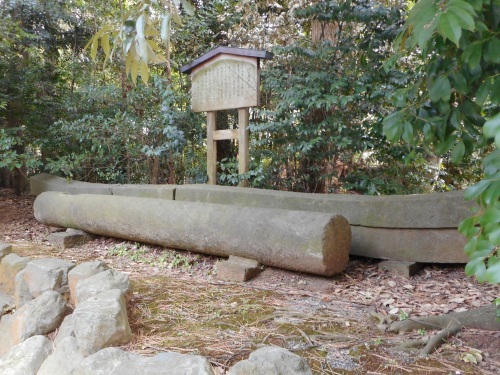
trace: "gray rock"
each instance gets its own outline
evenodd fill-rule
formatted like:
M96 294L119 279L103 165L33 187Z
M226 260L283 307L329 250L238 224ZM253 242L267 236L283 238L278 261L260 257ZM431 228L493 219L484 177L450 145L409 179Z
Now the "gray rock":
M53 290L65 296L66 296L69 301L69 294L68 273L75 265L73 262L55 258L34 259L25 266L24 278L28 286L31 295L35 298L48 290Z
M14 346L13 339L11 331L12 331L12 315L4 315L0 320L0 357L6 353Z
M15 305L18 309L27 303L34 299L29 290L28 285L24 277L25 269L23 269L16 275L15 280L15 286L14 295Z
M4 257L12 252L12 246L9 244L5 244L7 243L0 242L0 260Z
M131 340L132 336L127 316L125 301L121 290L113 289L89 298L78 304L73 313L74 327L74 332L82 353L87 356L107 347L122 345L127 343Z
M5 375L36 375L39 368L46 358L51 354L52 348L52 343L46 337L39 335L30 338L9 350L4 356L0 357L0 374Z
M6 313L12 310L15 306L15 302L13 297L9 295L0 292L0 317Z
M73 314L70 314L65 317L59 328L56 336L54 341L56 346L60 345L61 342L65 339L69 337L75 337L74 328L74 318Z
M26 264L31 260L27 257L20 257L13 253L12 253L5 256L2 260L0 264L0 290L4 293L13 295L15 287L15 278L18 272L25 268Z
M154 357L144 357L136 354L125 352L118 348L106 348L86 358L80 365L71 375L214 375L212 367L204 357L192 355L185 355L171 352L167 353L161 353Z
M61 341L54 351L42 364L37 374L38 375L69 375L80 363L84 358L80 351L75 337L67 337Z
M251 353L248 359L238 362L229 370L228 375L313 375L310 368L304 359L285 349L277 347L263 347Z
M93 262L86 262L78 265L74 268L68 273L68 280L70 291L72 304L76 305L76 284L81 280L92 276L104 271L108 270L110 268L104 262L100 261L95 261Z
M117 289L121 291L124 297L126 302L129 302L132 296L132 290L130 281L128 275L112 269L109 269L79 281L76 285L76 291L75 306L91 297L112 289Z
M51 290L45 292L40 296L29 302L16 311L12 316L11 333L14 345L20 343L32 336L39 335L45 335L55 330L61 323L67 311L67 306L66 302L60 294Z

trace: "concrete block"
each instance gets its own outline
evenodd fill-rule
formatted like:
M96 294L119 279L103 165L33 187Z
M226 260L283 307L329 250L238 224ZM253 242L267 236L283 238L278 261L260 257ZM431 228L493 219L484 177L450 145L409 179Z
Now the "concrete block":
M217 265L217 278L220 280L232 282L245 282L255 277L260 273L261 269L261 265L256 261L251 259L234 256L230 256L228 260L221 262Z
M391 261L383 261L378 264L378 266L380 269L388 272L394 275L401 276L409 278L419 272L424 266L420 263L413 262Z
M71 248L80 246L84 244L90 240L90 236L83 231L74 229L68 228L66 232L59 232L53 233L48 236L48 241L54 245L58 247L63 249L67 248Z

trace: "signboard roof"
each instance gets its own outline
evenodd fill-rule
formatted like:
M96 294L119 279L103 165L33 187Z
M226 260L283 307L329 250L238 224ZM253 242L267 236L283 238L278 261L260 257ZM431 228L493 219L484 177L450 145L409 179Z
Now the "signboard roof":
M273 59L273 54L267 51L263 50L258 50L238 48L220 46L216 48L180 68L181 73L190 74L193 69L207 61L221 54L226 54L238 56L251 57L259 59Z

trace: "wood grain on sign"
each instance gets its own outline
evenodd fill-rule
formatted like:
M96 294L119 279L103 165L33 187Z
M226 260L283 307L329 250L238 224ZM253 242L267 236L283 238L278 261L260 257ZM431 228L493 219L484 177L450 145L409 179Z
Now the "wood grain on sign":
M259 96L260 76L258 59L244 56L224 55L222 54L194 68L191 74L192 80L192 108L193 112L213 111L229 109L252 107L259 105Z

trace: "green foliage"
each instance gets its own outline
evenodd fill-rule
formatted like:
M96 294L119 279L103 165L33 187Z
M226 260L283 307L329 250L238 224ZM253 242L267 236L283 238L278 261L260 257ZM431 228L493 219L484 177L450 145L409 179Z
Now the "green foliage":
M406 182L400 172L403 168L412 176L427 175L422 161L426 156L426 149L417 150L418 162L404 161L410 150L403 146L390 146L382 132L382 119L392 109L391 94L395 88L412 82L413 74L394 69L382 70L382 64L391 55L390 44L397 35L403 23L404 13L401 8L385 7L374 1L324 1L297 12L300 22L306 24L313 18L337 28L333 40L312 41L311 36L289 46L274 48L275 58L262 73L266 102L254 117L250 127L254 138L251 150L253 159L261 164L263 174L258 186L309 192L331 192L335 190L353 189L365 194L415 193L434 189L434 177L422 178ZM406 139L411 136L408 128L405 132Z
M500 61L497 48L500 44L500 0L476 0L472 2L461 0L436 1L432 0L420 0L411 10L404 30L398 40L399 56L410 53L417 47L422 61L417 73L415 84L401 89L394 94L399 104L397 110L384 119L384 132L391 141L402 139L414 147L421 145L434 149L439 156L447 154L456 165L477 150L486 150L486 155L483 159L483 178L467 190L465 198L477 200L479 208L474 216L463 221L458 230L469 238L465 250L470 259L466 267L466 273L477 277L480 282L500 283L500 262L498 253L500 242L500 154L497 148L500 144Z

